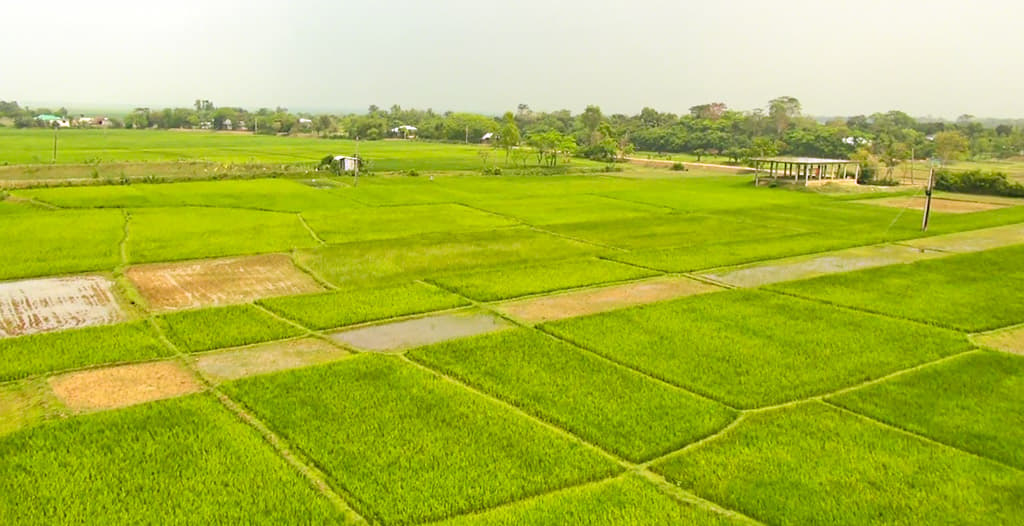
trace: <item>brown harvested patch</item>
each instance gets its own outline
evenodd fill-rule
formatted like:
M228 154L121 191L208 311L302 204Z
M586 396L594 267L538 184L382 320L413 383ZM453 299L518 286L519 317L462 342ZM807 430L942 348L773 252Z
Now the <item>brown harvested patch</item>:
M985 202L932 198L931 211L943 213L969 213L1004 208L1008 205ZM909 197L894 197L860 200L854 202L897 208L906 208L923 211L925 204L925 197L911 196Z
M1017 328L975 336L974 339L978 344L1008 352L1017 354L1024 355L1024 327L1017 327Z
M197 367L212 380L219 382L336 361L352 354L319 339L307 338L293 341L265 344L246 348L206 354L194 358Z
M1024 243L1024 223L956 233L917 239L901 243L912 247L961 253L982 251Z
M115 296L113 282L101 276L68 277L37 279L0 283L0 337L7 337L111 323L123 320L125 316Z
M249 302L259 298L315 292L323 290L311 277L296 268L288 256L281 254L266 255L175 263L143 265L130 268L126 273L128 277L147 300L154 311L165 311Z
M112 409L199 392L203 388L192 374L177 362L163 361L120 366L69 373L50 379L50 386L59 399L65 403L70 410L78 411Z
M476 312L439 315L365 327L332 334L331 339L359 349L381 352L394 351L492 332L511 327L509 323L495 316Z
M721 288L687 278L671 278L619 285L552 296L521 300L508 303L495 307L501 312L517 319L532 323L558 320L603 312L634 306L722 290Z
M5 435L30 426L52 417L59 416L58 404L44 379L33 379L0 386L0 436Z
M702 274L707 278L738 287L753 287L780 282L800 280L824 275L840 273L869 268L912 262L945 256L942 253L898 245L876 245L841 250L818 255L796 257L745 266L734 270L728 270Z

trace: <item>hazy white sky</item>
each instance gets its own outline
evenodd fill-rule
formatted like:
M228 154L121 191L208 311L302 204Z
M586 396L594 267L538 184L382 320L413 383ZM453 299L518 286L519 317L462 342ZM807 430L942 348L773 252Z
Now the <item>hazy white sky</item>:
M644 105L679 113L699 103L721 101L736 109L763 107L773 96L790 95L800 98L807 114L844 115L901 109L913 115L1024 117L1024 4L1017 0L725 0L685 1L517 0L502 2L479 0L283 0L59 1L13 1L4 6L0 45L0 99L53 104L189 106L195 98L211 99L216 105L285 106L294 109L363 109L370 104L498 113L525 102L535 109L581 111L586 104L599 104L605 112L637 113Z

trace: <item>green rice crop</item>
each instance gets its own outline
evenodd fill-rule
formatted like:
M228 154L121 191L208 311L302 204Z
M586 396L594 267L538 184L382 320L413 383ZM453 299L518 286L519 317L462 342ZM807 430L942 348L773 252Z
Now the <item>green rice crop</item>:
M871 524L1018 524L1024 521L1024 473L984 459L884 427L818 402L808 402L801 405L749 416L738 427L712 441L655 465L655 469L683 488L766 523L804 525Z
M254 209L298 212L305 210L324 208L328 209L358 206L340 193L316 189L292 180L275 179L184 182L172 184L143 184L48 188L16 191L18 195L63 207L82 208L127 208L197 206Z
M512 403L533 414L567 429L589 441L634 461L641 461L671 451L712 433L728 424L736 414L717 403L704 399L618 366L531 329L519 329L495 334L443 343L410 351L412 358L463 380Z
M800 233L801 229L791 226L778 227L753 223L747 223L722 215L696 214L661 214L657 215L545 226L548 230L571 237L630 250L650 248L689 246L724 240L756 240L766 236Z
M4 214L2 222L2 240L0 244L0 279L7 279L112 269L120 262L119 244L124 234L124 218L120 211L85 210L79 211L46 211L35 210L27 212Z
M556 333L610 358L731 405L746 408L770 405L820 394L959 352L971 347L964 336L949 331L863 313L851 312L814 302L757 291L735 290L649 305L545 325L543 329Z
M490 507L515 499L608 476L617 471L615 464L584 446L516 414L502 406L393 356L362 355L331 365L242 380L223 387L304 452L327 473L332 484L351 496L357 509L369 519L390 525L441 519Z
M253 344L267 341L283 339L304 334L304 331L252 305L237 305L224 307L186 311L162 315L157 318L158 322L163 328L168 339L185 352L194 352Z
M974 453L996 459L1024 469L1024 389L1024 357L992 352L973 353L829 399L839 405Z
M325 498L318 494L252 430L237 420L206 394L44 424L0 439L0 524L267 524L340 522L341 513Z
M638 475L624 475L619 477L584 486L572 488L477 514L464 516L443 522L438 526L491 526L525 524L537 526L561 526L567 524L585 524L589 526L631 526L669 524L704 526L736 524L744 524L748 522L717 513L690 503L681 502L668 497Z
M771 288L793 294L822 299L834 303L973 332L988 330L1024 321L1024 274L1021 264L1024 260L1024 244L984 252L964 254L932 260L828 276L797 282L774 284Z
M295 214L233 209L205 208L146 208L131 211L129 246L130 261L138 263L284 251L296 248L317 246L317 242Z
M327 329L388 318L452 308L470 304L466 300L432 286L421 283L412 283L403 285L271 298L259 300L260 304L284 317L294 320L311 329Z
M515 225L515 221L460 205L450 204L432 205L398 206L307 212L302 215L312 228L327 242L338 243L411 236L429 233L483 230Z
M102 364L141 361L170 355L171 353L159 340L148 324L143 321L115 325L92 327L59 332L38 334L0 340L0 381L15 379L31 375Z
M60 404L50 389L46 379L40 377L30 379L0 384L0 436L6 435L56 416L60 413Z
M595 258L588 258L551 262L538 265L521 265L447 275L430 279L435 283L478 301L488 301L603 283L628 280L659 275L656 271L630 266Z
M327 246L297 253L297 260L330 283L346 288L353 288L394 283L402 283L453 272L512 266L548 260L601 253L602 249L525 228L507 228L485 232L442 233L395 239Z

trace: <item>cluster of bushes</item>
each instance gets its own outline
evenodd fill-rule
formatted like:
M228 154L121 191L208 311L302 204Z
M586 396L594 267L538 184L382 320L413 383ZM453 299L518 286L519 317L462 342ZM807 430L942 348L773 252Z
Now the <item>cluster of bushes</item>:
M1017 197L1024 197L1024 185L1009 180L1006 174L999 172L984 172L980 170L973 170L956 172L948 170L941 170L936 173L935 188L941 190L962 193Z

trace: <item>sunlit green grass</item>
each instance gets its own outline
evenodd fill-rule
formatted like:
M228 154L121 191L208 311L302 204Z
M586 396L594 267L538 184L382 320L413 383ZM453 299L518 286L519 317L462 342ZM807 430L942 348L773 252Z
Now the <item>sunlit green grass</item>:
M131 210L130 236L128 244L130 261L135 262L152 262L283 251L304 247L317 246L316 241L295 214L249 210L198 207L200 208L144 208Z
M877 384L834 397L830 401L859 412L975 453L1002 461L1024 469L1024 382L1024 357L991 352L969 354Z
M464 380L543 418L570 430L586 439L633 461L641 461L675 449L710 434L729 423L735 417L735 413L718 404L620 367L531 329L519 329L480 337L453 341L411 351L412 358Z
M897 370L966 350L970 345L965 337L954 332L868 314L848 311L814 302L757 291L737 290L687 298L544 325L546 329L599 353L728 404L745 408L774 404L816 395L878 377Z
M984 252L958 255L932 260L822 277L804 281L775 284L771 288L798 295L822 299L834 303L973 332L981 331L1024 322L1024 266L1024 244Z
M0 339L0 382L32 375L99 364L141 361L171 355L170 351L162 345L148 324L144 322L129 323L23 336L15 338Z
M233 417L210 397L202 395L44 424L0 439L0 524L269 524L302 523L319 524L341 521L340 513L279 457L257 433Z
M158 316L157 321L163 328L168 339L185 352L194 352L239 346L292 337L304 334L303 330L251 305L238 305L234 306L186 311Z
M565 490L478 514L464 516L441 523L445 526L489 526L526 524L544 526L562 526L568 524L584 524L590 526L684 525L705 526L749 523L699 507L694 504L677 501L659 491L654 485L637 475L626 475L620 477L585 486Z
M507 267L447 275L430 279L435 283L476 300L487 301L603 283L641 278L657 275L657 272L595 258L587 258L552 262L543 264Z
M517 218L530 224L547 224L590 221L608 218L620 218L661 214L668 213L668 209L655 206L618 200L603 196L587 194L578 194L567 200L564 196L540 196L518 199L508 199L475 201L474 205L481 208Z
M447 309L470 304L466 300L432 286L421 283L409 283L404 285L271 298L260 300L260 304L284 317L291 319L310 329L328 329L387 318Z
M351 496L358 510L370 519L388 524L404 524L438 519L489 507L514 499L610 475L616 471L615 465L591 450L444 379L394 357L363 355L337 364L239 381L224 387L293 444L312 458L329 476L332 484Z
M893 430L816 401L797 406L749 416L732 431L685 453L655 465L655 469L686 490L770 524L817 525L902 524L1015 524L1024 522L1024 472Z
M0 280L89 271L113 269L120 261L119 243L123 236L124 219L121 211L86 210L72 211L19 210L18 213L3 214L0 226Z

